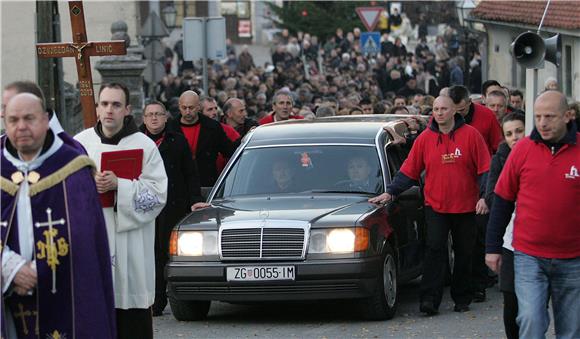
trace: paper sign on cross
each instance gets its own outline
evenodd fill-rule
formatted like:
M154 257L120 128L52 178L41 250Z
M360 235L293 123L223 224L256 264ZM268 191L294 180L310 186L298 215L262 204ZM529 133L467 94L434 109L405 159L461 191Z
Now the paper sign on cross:
M380 15L384 8L380 7L356 7L356 11L359 17L369 32L373 31L379 20Z
M36 45L38 58L45 58L74 57L76 61L77 71L79 81L80 97L83 114L84 127L87 128L93 127L96 123L96 110L93 90L93 86L90 61L90 56L122 55L126 54L126 50L125 41L120 40L99 42L89 42L87 38L83 6L81 1L69 1L69 8L73 39L73 43L39 43Z

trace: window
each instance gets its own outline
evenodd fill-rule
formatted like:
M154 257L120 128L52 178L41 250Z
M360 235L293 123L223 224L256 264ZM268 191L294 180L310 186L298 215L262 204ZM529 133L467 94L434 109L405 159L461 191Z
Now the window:
M383 191L383 184L382 173L377 152L375 146L313 146L297 146L245 149L223 181L216 197L218 198L253 195L292 194L303 192L329 191L333 192L377 194Z
M573 88L572 77L573 72L572 65L572 46L568 45L565 45L564 56L564 65L563 69L564 85L563 91L567 97L572 97L572 86Z
M246 1L221 1L220 11L222 15L228 15L237 16L241 18L250 18L250 2Z
M390 145L387 149L387 160L391 177L394 178L396 174L409 154L409 150L405 146L401 145Z
M176 17L176 26L181 27L183 26L183 19L187 17L195 16L195 3L193 2L181 2L175 1L175 8L177 12Z

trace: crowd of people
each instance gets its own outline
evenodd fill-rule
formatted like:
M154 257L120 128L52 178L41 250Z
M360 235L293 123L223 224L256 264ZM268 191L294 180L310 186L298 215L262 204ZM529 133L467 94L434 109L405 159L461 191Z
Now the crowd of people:
M382 29L381 51L378 55L364 54L360 44L361 30L356 28L350 33L338 28L334 34L323 41L307 32L299 32L294 36L284 29L276 37L271 49L271 60L262 65L256 65L253 57L245 45L237 55L234 46L229 40L227 46L227 60L210 62L208 73L208 90L203 95L213 97L221 108L228 98L241 98L246 104L249 117L258 120L268 113L273 94L282 88L291 92L295 99L294 114L313 117L323 100L333 100L337 102L334 114L341 115L364 113L390 113L394 106L396 98L403 97L410 113L422 113L429 109L429 105L438 94L440 89L452 85L464 85L469 76L470 91L478 94L481 86L481 60L477 51L470 51L469 68L464 73L464 46L459 44L456 30L452 27L447 27L442 35L433 38L421 33L413 51L402 43L410 39L399 30L391 33ZM191 62L184 61L178 47L174 54L169 48L167 74L155 87L156 99L165 104L172 113L177 113L177 97L186 90L193 90L201 94L201 71ZM177 67L171 72L172 57ZM425 103L424 96L432 96Z
M558 338L580 337L580 283L580 237L576 209L579 196L578 104L569 105L552 80L534 103L535 127L530 138L524 138L523 93L511 91L492 79L477 85L478 54L474 52L470 88L464 85L461 48L451 44L454 35L437 37L433 48L423 35L414 52L408 52L400 37L393 38L383 32L381 54L372 58L361 53L359 30L345 33L340 29L323 43L306 33L293 36L284 30L272 52L272 63L257 67L246 48L238 55L230 48L227 61L210 65L208 92L200 91L198 77L182 63L180 76L168 74L158 86L157 97L143 108L143 125L138 127L131 115L129 91L123 83L102 83L97 100L98 125L71 138L59 125L55 113L46 108L41 90L32 82L17 82L4 87L2 111L7 131L2 138L2 247L3 337L25 337L35 330L42 338L48 335L113 338L153 338L152 317L160 315L168 304L163 269L168 259L171 229L187 212L208 206L202 200L201 188L211 186L246 134L255 126L291 119L314 119L325 116L364 114L402 114L414 136L392 134L396 142L409 143L410 155L384 193L368 200L373 203L387 203L425 176L424 187L427 225L426 260L420 291L420 312L437 315L443 294L447 257L447 234L451 231L456 260L450 289L456 312L468 312L471 301L484 302L490 279L486 265L499 274L505 302L504 321L508 337L542 337L548 328L547 303L551 299ZM354 184L357 169L365 173L364 164L352 161ZM280 190L291 174L279 171ZM31 314L52 314L39 322ZM121 168L114 166L115 160L128 160Z

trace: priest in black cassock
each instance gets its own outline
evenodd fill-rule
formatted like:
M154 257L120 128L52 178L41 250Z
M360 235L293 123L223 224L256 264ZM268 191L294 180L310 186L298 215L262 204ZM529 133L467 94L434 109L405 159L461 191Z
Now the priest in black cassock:
M1 336L7 338L114 338L116 334L111 267L105 224L93 176L94 165L89 158L65 143L49 129L49 120L42 100L30 93L22 93L13 97L8 104L4 113L7 138L3 140L0 157L1 218L0 223L2 270L0 284L2 288Z

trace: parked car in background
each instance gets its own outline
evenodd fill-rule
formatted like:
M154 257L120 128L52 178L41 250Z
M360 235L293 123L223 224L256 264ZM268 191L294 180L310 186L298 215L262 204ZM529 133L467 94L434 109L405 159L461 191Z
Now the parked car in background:
M211 207L194 211L176 226L171 237L170 261L166 269L169 301L175 318L179 320L198 320L206 317L212 301L241 302L298 300L352 299L357 305L356 314L368 319L380 320L393 318L398 307L398 285L421 275L424 239L423 197L420 187L415 186L387 205L371 204L366 200L383 192L401 166L408 153L408 147L392 143L393 138L384 129L385 124L403 131L405 125L388 116L353 116L319 119L312 121L297 120L261 126L247 135L208 196Z

